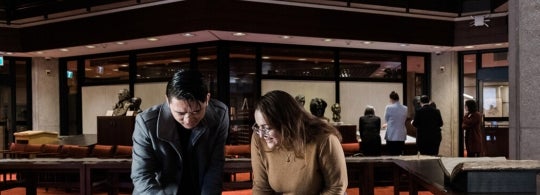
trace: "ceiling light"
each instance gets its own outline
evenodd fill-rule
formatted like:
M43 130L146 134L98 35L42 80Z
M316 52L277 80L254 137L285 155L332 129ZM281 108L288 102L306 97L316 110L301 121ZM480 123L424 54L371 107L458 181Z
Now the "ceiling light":
M157 41L160 39L153 37L149 38L146 39L149 41Z
M171 62L175 63L179 63L183 61L179 60L171 60Z
M474 48L474 46L466 46L463 48L469 49Z
M201 60L210 60L210 58L208 57L202 57Z
M37 52L35 53L37 54L43 54L45 52L39 51Z
M147 65L151 65L155 63L152 62L146 62Z
M263 56L262 59L270 59L270 57L268 56Z
M280 36L280 38L285 39L290 39L292 37L288 36L284 35L286 36Z
M504 44L500 43L496 43L498 44L495 44L495 46L502 46Z
M300 58L296 60L300 61L306 61L308 59L304 58Z
M235 33L234 33L231 35L239 37L247 35L246 34L241 32L237 32Z
M112 71L117 72L120 70L118 68L114 68L113 70L112 68Z
M332 39L327 38L322 40L325 42L332 42L334 40Z
M186 37L190 37L197 36L195 34L191 33L186 33L182 34L182 36Z
M364 41L363 44L371 44L373 42L368 41Z
M92 49L97 47L93 45L92 45L87 45L86 48Z
M409 44L400 44L400 46L404 47L409 46Z
M121 64L120 67L128 67L128 64Z
M11 52L6 52L7 55L13 55L13 53Z
M115 43L118 45L124 45L125 43L126 42L122 42L120 41Z
M437 49L442 48L439 46L435 46L432 48Z
M59 50L65 52L69 51L70 50L66 48L62 48L62 49Z

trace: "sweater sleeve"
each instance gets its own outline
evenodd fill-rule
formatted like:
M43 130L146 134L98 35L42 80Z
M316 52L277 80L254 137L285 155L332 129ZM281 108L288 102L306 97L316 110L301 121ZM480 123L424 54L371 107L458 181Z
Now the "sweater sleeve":
M344 194L348 185L348 181L346 163L344 153L340 142L336 136L330 135L326 141L320 145L319 162L321 171L324 179L325 185L321 194L331 194L340 195Z
M256 139L260 139L255 132L253 133L251 141L251 160L253 175L253 180L252 195L271 195L275 193L270 186L268 178L268 170L266 166L268 164L264 162L262 147Z

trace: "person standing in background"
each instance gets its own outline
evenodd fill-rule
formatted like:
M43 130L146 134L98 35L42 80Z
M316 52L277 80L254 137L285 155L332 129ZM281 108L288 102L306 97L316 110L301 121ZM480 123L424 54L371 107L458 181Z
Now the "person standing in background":
M416 144L419 152L424 155L431 155L435 156L438 155L440 143L442 139L441 130L443 123L440 111L435 108L430 102L430 98L426 95L422 95L420 99L421 108L416 112L412 125L417 128Z
M465 112L462 122L462 127L465 132L465 141L467 153L467 157L478 157L482 155L483 143L483 138L481 130L481 124L482 118L481 114L477 111L477 105L475 100L467 100L465 103L466 114Z
M368 156L381 156L381 138L380 134L381 124L381 119L377 116L375 114L374 108L371 106L367 106L365 109L364 116L359 117L359 129L361 140L360 144L363 155Z
M136 116L136 122L133 134L133 155L131 171L131 177L134 187L134 194L162 195L177 194L220 195L222 191L223 173L225 144L229 128L229 113L228 108L224 103L211 98L201 73L193 70L177 71L168 83L166 89L166 101L162 104L156 105L144 111Z
M383 126L386 130L385 138L388 151L389 155L399 155L403 154L404 146L407 134L405 123L407 116L407 107L399 103L399 95L394 91L392 91L389 96L390 100L390 104L386 106L384 115L386 122Z
M288 194L307 195L322 194L343 195L348 185L347 171L344 153L340 141L340 135L336 128L309 113L297 103L293 97L284 91L277 90L266 93L255 106L254 118L256 122L253 126L253 132L251 143L251 161L253 173L253 184L252 191L253 195Z

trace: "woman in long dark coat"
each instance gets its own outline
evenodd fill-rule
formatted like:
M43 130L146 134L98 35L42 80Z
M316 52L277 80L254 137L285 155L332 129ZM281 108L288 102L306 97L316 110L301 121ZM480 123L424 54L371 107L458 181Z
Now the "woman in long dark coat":
M467 154L468 157L477 157L482 155L483 151L483 138L481 130L481 126L482 116L478 111L476 102L473 100L467 100L465 103L466 112L463 118L462 127L465 131L465 139Z

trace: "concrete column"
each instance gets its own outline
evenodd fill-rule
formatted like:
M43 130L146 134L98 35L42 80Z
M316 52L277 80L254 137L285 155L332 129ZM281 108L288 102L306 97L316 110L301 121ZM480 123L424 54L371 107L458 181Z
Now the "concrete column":
M32 58L32 110L33 130L40 130L55 131L59 133L60 129L60 113L59 90L59 84L58 59Z
M459 86L458 81L459 77L458 73L457 52L449 51L436 55L432 55L431 68L431 99L436 103L437 107L441 112L441 116L444 124L442 128L442 141L439 150L439 154L443 156L458 156L458 152L459 136L458 132L460 127L459 122ZM443 67L444 71L440 68Z
M510 124L509 135L509 157L512 159L531 159L540 160L540 99L540 30L540 0L523 1L513 0L508 1L509 7L509 83L510 101L509 120Z

